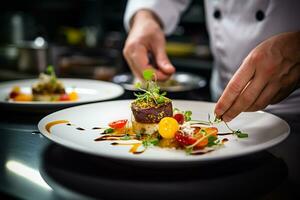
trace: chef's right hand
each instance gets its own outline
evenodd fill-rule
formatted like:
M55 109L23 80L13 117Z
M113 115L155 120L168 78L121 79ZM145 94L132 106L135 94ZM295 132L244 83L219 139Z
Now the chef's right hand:
M136 13L131 21L131 28L124 47L123 52L124 56L134 75L139 78L142 79L143 70L152 68L155 72L157 80L165 80L169 78L175 71L175 69L168 58L165 50L165 46L166 42L165 38L164 33L158 20L152 12L148 10L141 10ZM148 55L152 55L154 63L150 63Z

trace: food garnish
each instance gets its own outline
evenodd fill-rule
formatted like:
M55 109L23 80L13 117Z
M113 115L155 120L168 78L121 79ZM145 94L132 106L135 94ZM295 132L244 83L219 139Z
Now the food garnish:
M75 101L79 98L77 93L75 90L69 93L66 92L63 84L57 77L54 70L53 66L49 65L45 72L46 73L40 73L38 81L31 86L31 94L23 93L21 90L20 86L14 86L11 91L8 97L8 101L17 101L15 102L24 101Z
M126 119L124 120L120 120L114 121L109 123L109 126L114 129L120 129L125 127L127 123L128 120Z
M166 97L165 98L166 92L160 93L160 87L157 85L155 80L152 79L156 77L155 76L154 71L150 69L143 71L143 76L145 80L145 82L146 88L144 89L142 88L142 84L139 82L138 81L135 85L135 87L145 93L135 93L135 96L138 98L134 101L144 104L142 103L146 103L150 105L155 103L156 104L162 104L171 100Z

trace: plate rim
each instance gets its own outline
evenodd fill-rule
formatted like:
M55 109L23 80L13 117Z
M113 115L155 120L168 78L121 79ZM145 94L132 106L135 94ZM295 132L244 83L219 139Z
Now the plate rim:
M289 136L290 132L290 127L288 123L284 120L278 116L264 111L255 111L261 113L273 116L283 122L287 129L286 131L279 136L261 144L251 147L249 147L241 153L237 154L221 155L216 155L213 157L209 157L201 158L201 156L191 156L188 158L166 158L165 160L146 157L141 158L137 157L125 157L121 155L113 155L103 154L96 152L88 150L86 148L75 143L70 143L67 140L68 145L65 144L64 141L59 138L55 140L49 136L51 135L47 133L43 133L43 127L42 125L48 118L61 112L64 112L71 109L79 109L83 107L87 107L99 104L114 102L130 102L134 99L128 99L124 100L116 100L101 102L92 103L63 109L52 113L42 118L38 123L38 128L42 135L51 141L64 147L90 155L99 156L111 159L115 159L125 161L132 161L142 163L165 163L163 164L170 163L202 163L220 161L226 159L236 158L259 152L263 150L266 150L282 142ZM187 100L179 99L175 99L172 101L183 102L187 102L185 101L211 104L215 104L216 103L204 101Z

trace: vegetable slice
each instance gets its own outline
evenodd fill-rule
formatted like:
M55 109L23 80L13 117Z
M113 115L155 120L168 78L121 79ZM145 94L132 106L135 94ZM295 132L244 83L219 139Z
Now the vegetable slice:
M109 126L114 129L119 129L124 128L127 123L128 120L126 119L122 120L120 120L114 121L109 123Z
M175 133L178 131L179 127L178 123L175 118L169 117L164 117L159 123L159 125L158 129L159 133L163 138L170 139L175 137Z

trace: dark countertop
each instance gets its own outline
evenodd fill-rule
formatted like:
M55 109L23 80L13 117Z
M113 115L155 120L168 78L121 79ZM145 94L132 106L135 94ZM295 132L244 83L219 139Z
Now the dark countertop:
M0 178L0 198L45 199L149 199L186 199L190 197L201 199L231 198L236 199L299 199L300 192L297 187L300 183L300 161L299 157L300 151L300 116L281 116L291 125L291 134L286 140L271 149L247 156L198 166L179 168L152 168L144 166L136 166L129 163L123 163L74 151L53 143L37 132L37 122L47 114L20 113L1 110L0 120L0 135L2 143L0 147L0 161L1 165ZM201 100L208 100L192 93L188 95L184 94L182 99ZM129 98L128 94L124 94L120 99Z

